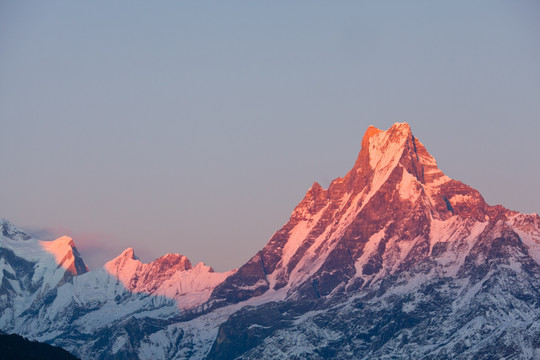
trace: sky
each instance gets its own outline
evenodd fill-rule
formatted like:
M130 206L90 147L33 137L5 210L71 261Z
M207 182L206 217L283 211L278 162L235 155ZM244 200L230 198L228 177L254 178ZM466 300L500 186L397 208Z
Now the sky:
M370 124L385 130L396 122L409 122L414 135L421 140L446 174L479 190L490 205L500 204L525 213L540 212L540 3L536 1L293 1L252 2L248 1L88 1L1 1L0 7L0 216L43 239L70 235L90 268L98 268L130 246L145 263L169 252L184 254L194 263L202 261L220 272L239 267L258 251L283 224L315 180L326 187L332 179L346 174L356 160L363 134Z

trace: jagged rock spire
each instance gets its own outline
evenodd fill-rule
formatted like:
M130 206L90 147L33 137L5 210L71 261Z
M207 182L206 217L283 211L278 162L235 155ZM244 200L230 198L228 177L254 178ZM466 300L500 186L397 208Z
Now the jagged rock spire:
M288 223L273 236L264 248L245 265L214 290L213 299L217 304L235 302L259 295L271 289L286 292L287 296L323 296L335 290L337 286L353 286L379 275L385 267L386 244L398 237L405 241L415 242L415 257L425 256L429 251L431 221L448 219L454 216L459 216L477 221L507 213L506 209L488 206L478 191L448 177L439 169L436 162L423 145L413 134L408 123L396 123L385 131L370 126L363 137L359 154L354 166L344 177L334 179L326 190L315 182L294 210ZM404 263L415 261L413 255L397 254L394 261ZM378 246L374 249L371 239L376 239Z

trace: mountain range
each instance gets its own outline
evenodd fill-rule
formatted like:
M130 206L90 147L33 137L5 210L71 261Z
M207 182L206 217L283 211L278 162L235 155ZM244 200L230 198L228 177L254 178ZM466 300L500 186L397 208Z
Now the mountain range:
M82 359L353 359L540 359L540 217L536 214L526 214L487 204L478 191L445 175L406 123L397 123L385 131L369 126L361 142L361 150L353 167L344 177L333 180L326 190L315 182L293 211L288 222L272 236L266 245L240 268L219 274L203 263L193 266L184 255L167 254L148 264L142 263L130 247L100 269L89 271L69 236L48 242L32 238L6 220L0 222L0 330L62 347Z

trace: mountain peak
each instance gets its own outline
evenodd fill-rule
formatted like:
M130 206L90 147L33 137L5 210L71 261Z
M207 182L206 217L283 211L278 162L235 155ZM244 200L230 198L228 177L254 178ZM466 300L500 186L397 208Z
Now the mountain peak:
M125 258L133 260L139 260L139 258L135 255L134 250L133 248L129 247L128 246L116 259Z
M353 168L356 172L367 172L371 170L375 171L383 169L393 163L396 164L408 143L412 142L410 145L414 146L415 139L408 123L395 123L386 131L379 129L372 125L369 126L364 135L361 144L361 149L356 162Z
M401 131L409 132L409 133L411 132L411 128L409 124L406 122L396 122L388 129L391 130L395 130L397 129Z
M371 139L375 137L375 141L380 141L380 139L375 136L388 133L394 134L393 138L402 137L411 137L412 133L410 125L404 122L402 123L394 123L389 129L385 131L378 128L372 125L369 126L365 133L361 144L363 148L368 148Z
M426 237L432 220L444 221L456 216L480 222L505 211L489 207L478 192L462 183L449 178L438 168L435 160L412 133L408 123L396 123L385 131L370 125L363 138L361 150L354 166L343 178L335 178L326 190L314 183L292 213L289 222L275 234L261 251L216 289L213 296L220 301L233 302L261 294L270 289L279 290L286 287L287 297L297 291L301 294L313 294L315 283L305 283L307 277L317 282L315 296L328 295L339 284L354 276L371 276L379 273L385 264L382 256L369 247L369 241L381 242L380 252L384 254L384 243L394 238L413 240L418 237ZM399 261L405 261L406 251L395 250L399 254Z
M376 191L389 177L396 168L402 168L422 184L438 184L451 180L438 169L436 160L429 153L421 142L414 136L409 123L395 123L386 131L370 126L367 130L362 141L362 146L354 167L347 176L349 180L349 188L353 187L356 191L360 191L367 186Z
M79 253L72 238L67 236L63 236L52 241L40 241L41 247L52 255L54 255L57 265L62 267L72 275L79 275L88 272L88 268Z
M0 218L0 235L8 238L14 240L27 240L31 239L31 236L30 236L15 226L10 222L4 218Z
M179 271L183 271L188 270L192 268L191 263L187 257L183 255L175 253L168 253L151 262L153 263L147 264L158 271L166 271L169 269L175 268Z
M382 130L379 129L372 125L370 125L366 131L361 142L362 148L366 148L369 146L369 142L371 138L382 131Z
M369 166L374 170L378 168L382 169L386 167L395 160L398 161L400 156L403 152L408 141L415 142L410 126L406 123L396 123L386 131L384 131L374 128L368 128L366 134L367 140L363 141L362 148L363 151L368 151L369 157Z
M385 131L370 125L362 140L361 149L353 167L345 177L343 181L337 181L334 185L334 193L357 193L366 192L372 195L390 178L395 171L401 172L401 167L414 176L420 183L424 183L424 168L436 167L436 162L417 139L413 136L410 125L406 123L396 123Z

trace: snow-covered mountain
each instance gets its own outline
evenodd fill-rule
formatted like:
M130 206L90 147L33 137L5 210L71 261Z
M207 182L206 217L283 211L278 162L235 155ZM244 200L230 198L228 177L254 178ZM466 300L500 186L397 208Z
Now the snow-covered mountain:
M152 333L189 316L189 310L202 304L208 299L214 287L232 272L217 273L210 267L200 263L193 267L187 257L176 254L168 254L148 264L141 263L130 247L100 269L89 271L80 256L71 237L62 237L53 241L42 241L31 237L2 218L0 225L0 329L6 333L17 333L33 339L61 346L82 358L128 358L141 351L141 340ZM160 348L162 342L170 341L179 342L183 333L174 328L164 335L165 340L158 338L156 347ZM160 358L170 358L166 353Z
M129 248L101 269L88 272L70 239L61 238L50 244L32 239L5 221L2 226L0 267L4 270L0 291L3 306L0 329L62 346L83 358L132 357L159 359L181 358L208 359L356 358L445 359L540 358L540 217L536 214L527 215L486 203L478 191L445 175L419 140L414 137L408 124L397 123L385 132L370 126L364 136L356 163L344 177L335 179L326 190L315 182L293 212L290 219L250 261L235 271L219 274L202 264L193 267L184 256L169 254L149 264L140 263Z
M282 301L244 310L231 316L221 327L209 358L279 358L288 357L323 358L404 358L447 359L540 358L540 218L537 214L525 215L497 206L489 206L475 189L448 177L438 168L435 160L412 134L408 124L396 124L385 132L370 126L362 140L362 149L352 170L343 178L336 178L326 190L315 183L294 211L289 222L273 236L266 246L247 263L214 290L210 302L215 308L271 293ZM248 346L238 347L241 338L252 340Z
M0 323L2 328L6 328L7 324L14 323L17 317L24 312L33 304L39 303L46 294L64 284L68 283L76 276L87 272L88 270L70 237L62 237L50 242L40 241L32 238L15 227L4 219L0 219L0 308L3 309L0 315Z

